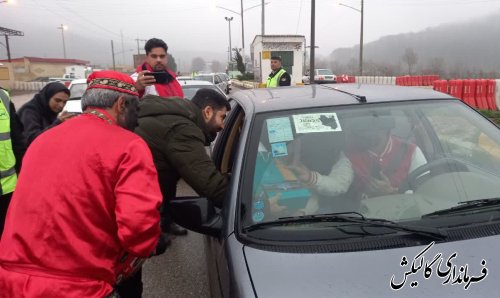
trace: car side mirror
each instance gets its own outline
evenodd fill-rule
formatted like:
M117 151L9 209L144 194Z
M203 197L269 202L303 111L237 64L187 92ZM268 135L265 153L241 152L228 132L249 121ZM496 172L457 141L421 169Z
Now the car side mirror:
M179 197L171 201L172 213L174 222L175 222L185 228L199 233L217 237L220 235L222 228L222 217L211 201L203 197Z

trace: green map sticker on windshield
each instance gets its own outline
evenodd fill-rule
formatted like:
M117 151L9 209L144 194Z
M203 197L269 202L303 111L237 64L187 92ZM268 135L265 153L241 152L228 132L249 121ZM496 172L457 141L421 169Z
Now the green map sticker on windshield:
M270 143L283 142L290 141L294 139L290 119L287 117L281 117L279 118L275 118L267 119L267 128L269 140Z
M342 131L338 118L336 113L313 113L311 114L307 114L293 115L294 124L296 133L304 133L327 132L338 132Z

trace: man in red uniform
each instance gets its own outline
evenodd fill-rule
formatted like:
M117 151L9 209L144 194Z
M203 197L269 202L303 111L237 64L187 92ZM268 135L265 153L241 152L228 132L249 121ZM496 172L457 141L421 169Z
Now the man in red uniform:
M5 228L0 244L0 297L106 297L112 293L124 256L149 257L154 251L160 236L159 209L162 198L152 157L147 145L141 138L130 131L137 125L138 93L131 77L111 70L92 73L88 80L88 89L82 97L83 114L41 134L30 146L23 161L23 168L7 216Z

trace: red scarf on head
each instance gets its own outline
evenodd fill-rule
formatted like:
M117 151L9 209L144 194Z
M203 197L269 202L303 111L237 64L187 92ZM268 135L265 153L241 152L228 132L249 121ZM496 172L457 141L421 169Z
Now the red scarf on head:
M155 89L160 97L177 97L184 98L184 96L182 88L178 82L174 73L168 69L165 70L171 75L173 79L167 83L159 84L154 84ZM144 62L144 63L138 66L136 70L138 73L144 70L147 70L152 72L154 71L148 63ZM145 93L141 91L141 97Z

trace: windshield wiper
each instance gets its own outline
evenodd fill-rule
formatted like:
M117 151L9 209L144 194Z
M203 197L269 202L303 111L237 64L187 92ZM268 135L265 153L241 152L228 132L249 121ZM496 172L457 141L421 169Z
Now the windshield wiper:
M459 205L449 208L436 211L428 214L422 215L422 217L428 217L442 215L457 213L468 211L474 211L483 207L495 206L500 204L500 198L490 198L488 199L482 199L466 201L458 202Z
M371 226L384 227L409 233L439 240L444 240L448 236L445 232L433 227L415 226L410 226L397 223L386 219L372 218L367 218L357 212L342 212L340 213L317 214L289 217L283 217L273 221L255 224L244 228L243 231L246 232L272 227L290 224L303 223L328 222L338 222L357 223L364 226Z

